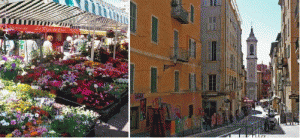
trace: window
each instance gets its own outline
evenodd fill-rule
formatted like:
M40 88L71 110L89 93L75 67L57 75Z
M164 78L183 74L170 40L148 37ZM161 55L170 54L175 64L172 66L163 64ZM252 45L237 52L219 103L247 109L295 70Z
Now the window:
M189 39L189 56L195 58L196 58L196 43L193 39Z
M289 18L288 20L288 25L287 29L288 33L287 35L289 36L289 24L290 26L289 22Z
M189 90L193 92L196 91L196 74L192 73L190 73L189 76Z
M190 16L190 20L193 24L194 20L194 7L195 6L191 5L191 9L190 14L191 18Z
M233 57L234 59L233 55L231 55L230 60L231 65L231 69L235 68L234 67L234 61Z
M187 117L191 118L193 114L193 105L189 105L189 116Z
M157 68L153 68L152 66L151 71L151 92L153 93L157 92Z
M212 6L216 6L217 4L217 0L210 0L210 5Z
M209 90L212 91L216 91L216 75L209 75Z
M179 71L175 71L175 87L174 91L177 92L179 92Z
M134 33L136 33L136 19L137 19L136 17L137 13L136 15L137 11L136 4L135 4L131 2L130 3L130 31Z
M252 43L250 46L250 55L254 55L254 47Z
M287 58L291 57L290 56L290 45L288 45L287 54Z
M157 43L158 39L157 41L158 37L158 19L152 16L152 41L156 43Z
M217 56L216 51L217 53L216 42L217 41L212 41L211 46L211 61L216 61Z
M209 23L208 30L216 30L216 17L209 17L209 21L208 25Z
M177 59L179 55L179 36L178 31L175 30L174 33L174 55L175 59Z
M130 92L132 95L134 88L134 65L132 64L130 64Z

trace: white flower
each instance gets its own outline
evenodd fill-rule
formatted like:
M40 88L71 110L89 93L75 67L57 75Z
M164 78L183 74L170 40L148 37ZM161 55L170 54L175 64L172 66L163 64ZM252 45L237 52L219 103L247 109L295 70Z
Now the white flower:
M6 122L1 125L6 126L7 126L11 123Z
M98 86L97 83L96 85L95 83L94 86L97 90Z
M23 121L26 117L25 116L21 116L21 118Z
M23 76L29 74L26 72L22 72L21 76L22 75Z
M2 65L6 62L3 60L2 60L0 61L0 65Z
M71 71L68 71L69 76L71 73Z
M34 69L36 67L33 65L32 64L31 69Z
M25 66L26 65L22 64L21 63L20 68L24 68Z
M73 84L77 86L78 85L77 82L73 82L75 83Z
M3 119L4 120L0 121L0 122L2 125L7 122Z
M2 116L6 117L7 113L5 112L3 112L3 114L2 112L0 116Z
M53 134L57 133L53 130L52 130L47 133Z
M37 113L35 113L35 117L39 117L39 114Z

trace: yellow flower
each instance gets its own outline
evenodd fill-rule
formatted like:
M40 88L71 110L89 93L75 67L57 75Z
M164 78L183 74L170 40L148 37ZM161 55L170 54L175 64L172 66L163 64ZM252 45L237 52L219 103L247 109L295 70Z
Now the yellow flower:
M7 134L6 137L12 137L12 134Z

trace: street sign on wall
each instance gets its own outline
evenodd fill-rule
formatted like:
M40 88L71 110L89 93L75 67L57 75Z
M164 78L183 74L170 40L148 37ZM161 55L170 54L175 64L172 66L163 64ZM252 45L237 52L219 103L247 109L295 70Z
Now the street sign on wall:
M289 99L299 99L299 95L293 94L291 95L289 95Z

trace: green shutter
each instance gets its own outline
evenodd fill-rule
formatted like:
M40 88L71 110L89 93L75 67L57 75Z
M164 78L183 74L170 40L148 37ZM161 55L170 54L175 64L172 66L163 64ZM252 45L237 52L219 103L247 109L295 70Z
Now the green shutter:
M196 74L194 74L194 81L193 79L194 83L194 90L196 91L197 90L196 79Z
M191 39L189 39L189 57L192 57L192 46Z
M130 2L130 31L135 33L136 31L136 5L134 3Z
M196 42L194 41L193 43L194 47L193 46L194 50L193 48L194 52L194 58L196 58Z
M191 92L192 88L192 80L191 79L192 77L190 72L189 77L189 89Z
M191 4L191 22L194 22L194 8Z
M130 64L130 92L132 95L134 88L133 90L134 84L134 65L132 64Z
M179 92L179 72L177 71L175 71L175 92Z
M151 68L151 92L157 92L157 69L155 68Z
M158 29L158 19L154 17L152 17L152 40L153 42L157 42L158 34L157 35Z

